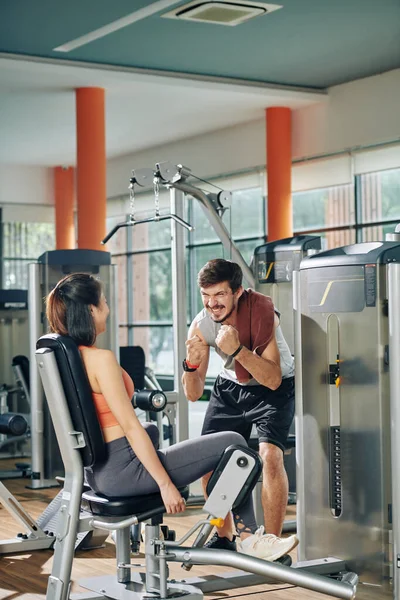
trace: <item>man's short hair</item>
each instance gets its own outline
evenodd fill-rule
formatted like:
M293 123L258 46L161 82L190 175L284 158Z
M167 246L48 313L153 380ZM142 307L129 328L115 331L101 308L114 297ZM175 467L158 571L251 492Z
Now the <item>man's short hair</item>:
M198 273L197 282L200 288L205 288L227 281L233 293L234 293L242 286L243 274L241 268L237 263L223 259L217 258L219 259L214 259L207 262Z

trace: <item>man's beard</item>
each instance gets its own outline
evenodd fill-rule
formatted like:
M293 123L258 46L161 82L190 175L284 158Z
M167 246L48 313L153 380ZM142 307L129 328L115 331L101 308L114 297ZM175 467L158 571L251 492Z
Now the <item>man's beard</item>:
M222 323L228 319L232 314L235 309L235 305L234 303L231 309L226 316L225 316L221 319L217 320L213 318L213 321L216 323Z

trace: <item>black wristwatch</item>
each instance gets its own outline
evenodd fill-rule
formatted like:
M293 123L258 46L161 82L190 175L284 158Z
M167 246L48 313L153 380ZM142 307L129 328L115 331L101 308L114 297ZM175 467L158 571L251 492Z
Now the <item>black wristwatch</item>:
M182 363L183 370L186 372L193 372L197 370L197 366L196 368L192 368L187 365L186 359L184 359Z

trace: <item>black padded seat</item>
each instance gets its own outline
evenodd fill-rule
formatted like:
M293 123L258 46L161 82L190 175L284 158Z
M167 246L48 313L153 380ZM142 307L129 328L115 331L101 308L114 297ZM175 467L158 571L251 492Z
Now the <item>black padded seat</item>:
M92 491L82 493L82 508L96 516L111 517L129 517L133 515L138 516L139 520L140 515L159 509L159 514L165 513L165 509L160 493L150 494L141 496L123 497L112 498L103 496ZM178 488L182 496L186 501L189 496L189 487L186 486L182 488Z

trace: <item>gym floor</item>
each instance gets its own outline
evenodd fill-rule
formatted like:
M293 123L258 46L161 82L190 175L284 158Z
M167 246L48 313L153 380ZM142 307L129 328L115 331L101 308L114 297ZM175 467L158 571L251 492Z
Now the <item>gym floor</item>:
M13 600L17 598L25 600L45 600L48 576L51 570L53 551L38 551L28 554L17 554L6 556L0 556L0 600ZM77 552L72 571L73 592L84 592L77 582L80 578L115 573L115 546L109 537L103 549ZM270 600L319 600L329 597L285 584L276 585L267 585L213 593L204 597L209 599L228 598L237 598L251 596L253 600L270 598ZM40 515L54 496L58 493L59 489L40 490L34 491L25 488L27 480L19 479L3 482L28 512L35 518ZM200 518L201 510L196 508L189 508L184 515L165 518L165 524L176 531L179 538ZM7 511L0 504L0 539L12 538L21 530L20 525L14 521ZM190 576L205 576L228 571L227 567L194 566ZM178 563L169 563L171 577L184 578L184 573ZM294 519L295 507L288 506L287 518ZM143 557L132 557L132 562L142 563ZM297 559L294 550L293 559Z

